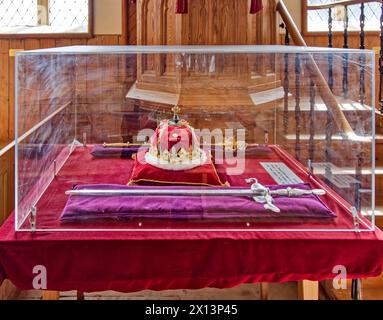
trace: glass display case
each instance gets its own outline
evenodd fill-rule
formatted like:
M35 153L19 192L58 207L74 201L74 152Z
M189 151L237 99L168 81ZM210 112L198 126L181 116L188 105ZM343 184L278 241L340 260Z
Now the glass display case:
M370 232L374 229L375 185L374 53L370 51L284 46L264 46L138 47L134 46L104 47L80 46L18 52L16 58L16 231L176 231L293 232Z

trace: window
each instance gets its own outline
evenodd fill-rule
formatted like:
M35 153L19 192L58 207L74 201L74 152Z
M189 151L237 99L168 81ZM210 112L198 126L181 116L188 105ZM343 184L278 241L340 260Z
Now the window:
M304 0L304 11L306 24L305 27L305 31L310 32L328 32L329 9L311 10L310 6L332 3L333 2L339 2L339 0ZM369 3L365 3L365 31L380 31L380 24L381 4L377 2L373 2ZM359 18L361 13L360 3L359 4L347 6L349 31L360 31L360 22ZM333 27L332 31L344 31L345 6L339 6L332 9Z
M54 34L58 35L67 34L91 34L92 0L0 0L0 35L16 35L43 34L41 35Z

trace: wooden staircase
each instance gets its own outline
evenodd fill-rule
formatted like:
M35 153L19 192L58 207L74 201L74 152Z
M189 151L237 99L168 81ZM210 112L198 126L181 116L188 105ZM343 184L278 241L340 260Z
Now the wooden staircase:
M295 105L294 96L289 97L289 106L285 114L283 102L278 105L277 128L283 128L285 122L289 125L283 130L279 130L277 138L277 143L283 146L289 153L294 155L296 151L296 141L297 124L300 128L299 141L301 159L309 159L310 139L312 138L315 145L314 159L311 159L314 164L314 173L320 177L324 177L324 166L315 166L315 163L326 163L326 133L327 109L322 100L318 97L315 106L315 133L312 137L310 134L310 103L309 99L302 98L300 105L300 120L298 125L295 118ZM355 152L354 147L352 143L346 143L343 137L338 134L333 134L331 138L331 154L332 174L341 177L351 177L356 175ZM378 213L383 211L383 197L381 196L383 191L383 140L382 127L378 127L376 137L376 167L375 172L376 194L375 199ZM350 123L356 123L352 120L363 118L371 118L371 107L352 101L337 97L343 111ZM371 178L372 176L371 163L366 163L362 168L362 185L367 186L371 186ZM363 210L365 215L370 215L368 207L371 203L371 193L363 190L362 196ZM371 142L363 142L362 149L367 158L372 155ZM370 130L371 123L368 124L364 123L365 129ZM383 117L378 114L377 117Z
M344 116L341 125L345 124L345 128L359 135L364 132L371 135L372 122L371 109L366 103L368 97L365 92L373 89L366 81L364 68L359 70L351 77L349 67L335 66L333 59L328 59L328 65L320 69L315 67L307 68L315 80L315 84L310 84L309 92L305 92L306 97L311 95L313 89L315 100L315 136L310 130L310 110L311 104L309 98L299 97L299 90L290 90L294 96L284 102L289 106L286 111L283 106L279 106L280 120L279 126L285 126L283 133L277 137L292 154L298 154L303 159L309 159L309 150L316 149L314 162L324 162L329 158L325 151L329 151L331 162L336 168L333 173L341 176L354 175L358 172L362 185L360 189L363 213L369 215L368 209L371 205L371 189L372 181L371 162L367 159L372 155L371 142L360 143L359 150L355 150L358 144L347 142L335 131L339 125L334 123L332 128L326 130L328 118L331 115L333 122L338 117L333 112L339 102L340 107L338 111ZM383 201L383 122L381 113L376 112L376 152L375 156L376 166L376 204L378 213L382 211ZM360 49L365 49L365 40L364 23L366 18L363 12L365 4L372 0L349 1L345 0L323 5L316 5L310 6L310 10L326 10L329 16L328 47L333 48L332 15L334 8L341 6L360 5L361 9L360 21L361 26L360 39ZM283 1L276 0L276 7L283 20L282 26L285 30L285 45L290 44L290 37L296 45L307 46ZM383 107L382 93L383 61L383 47L380 53L379 67L380 73L380 88L378 92L380 107ZM341 87L340 94L348 95L349 91L353 91L353 100L348 100L335 96L334 92L338 92ZM348 26L345 25L343 48L348 48ZM356 151L364 161L358 168ZM285 80L294 70L286 69L285 74ZM382 46L383 46L383 26L380 34ZM295 66L295 77L299 80L299 73ZM359 91L359 96L355 98L355 92ZM297 93L299 98L294 101ZM380 215L377 222L381 223ZM342 190L335 190L341 194ZM359 104L356 100L364 102ZM320 90L322 86L326 90ZM345 9L346 18L348 13ZM338 81L338 86L334 85Z

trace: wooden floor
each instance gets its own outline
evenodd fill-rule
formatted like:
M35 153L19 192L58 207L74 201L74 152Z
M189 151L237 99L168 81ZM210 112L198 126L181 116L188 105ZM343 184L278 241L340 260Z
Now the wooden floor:
M362 300L383 300L383 275L380 276L376 278L370 279L362 279ZM333 290L331 281L324 281L322 285L327 294L328 298L332 299L341 300L348 300L350 297L350 293L351 281L348 281L347 286L348 290Z
M158 292L149 290L131 293L121 293L110 291L95 293L85 293L85 300L163 300L237 300L260 300L260 286L257 284L247 284L228 289L215 289L211 288L195 290L188 290L184 289L180 290L167 290ZM269 299L274 300L297 300L297 284L292 282L293 283L275 284L269 284ZM41 299L41 291L22 291L17 298L19 300L34 300ZM71 291L69 292L61 292L60 299L65 300L74 300L77 296L75 291Z
M215 289L211 288L195 290L189 290L185 289L179 290L167 290L159 292L148 290L130 293L122 293L111 291L88 293L84 293L84 299L89 300L260 300L260 284L246 284L228 289ZM42 292L38 290L23 291L18 292L9 281L5 281L0 288L0 300L10 299L25 300L40 300L42 297ZM298 288L297 283L292 282L281 284L269 284L269 300L296 300L298 297ZM362 295L363 300L383 300L383 275L374 279L367 279L362 281L363 290ZM349 300L351 296L351 282L349 281L347 290L333 290L331 281L321 282L319 297L320 300L332 299L345 300ZM75 300L77 297L77 291L60 292L60 300Z

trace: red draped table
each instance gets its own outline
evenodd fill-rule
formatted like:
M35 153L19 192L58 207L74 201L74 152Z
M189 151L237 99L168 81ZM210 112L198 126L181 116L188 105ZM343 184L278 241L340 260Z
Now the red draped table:
M348 278L374 277L383 273L383 234L379 229L373 232L299 231L267 231L263 232L249 231L186 231L178 232L170 229L166 231L78 231L14 232L14 213L0 229L0 284L5 278L10 280L21 290L32 289L34 266L45 265L47 272L47 289L60 291L75 290L86 292L110 290L129 292L146 289L161 290L165 289L214 287L225 288L245 283L294 281L307 280L318 281L334 277L333 268L339 265L346 267ZM86 148L75 151L38 203L38 213L37 228L60 229L59 217L67 200L65 193L71 186L73 175L85 183L123 183L129 180L131 160L115 159L112 167L110 159L93 159ZM247 166L243 177L238 177L236 181L242 181L254 174L260 178L261 183L268 183L270 179L259 164ZM334 223L333 228L352 228L352 219L334 207L339 217ZM275 161L274 157L263 161ZM298 176L304 178L303 170ZM308 229L316 226L308 224Z
M13 215L0 230L0 282L7 278L22 290L32 289L33 269L36 265L44 265L47 270L47 285L49 290L65 291L74 289L86 292L112 290L126 292L147 289L159 290L183 288L200 288L207 287L226 288L245 283L311 280L318 281L334 277L333 268L338 264L346 267L348 278L362 278L379 276L383 271L383 236L381 231L360 234L333 232L320 233L300 232L200 232L69 232L15 233Z

